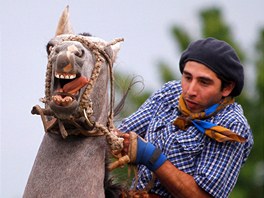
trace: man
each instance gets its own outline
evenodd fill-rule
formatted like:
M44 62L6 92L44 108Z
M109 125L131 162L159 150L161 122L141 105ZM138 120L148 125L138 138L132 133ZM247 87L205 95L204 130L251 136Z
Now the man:
M179 65L182 76L181 81L172 81L165 84L160 90L155 93L134 113L123 121L119 127L120 132L125 132L124 139L124 152L128 154L134 164L138 164L138 180L133 183L138 190L143 190L154 181L149 193L155 197L227 197L235 185L241 168L248 156L253 144L252 133L240 105L234 102L234 97L240 95L244 84L244 73L243 68L233 48L225 42L212 38L208 38L192 42L182 54Z

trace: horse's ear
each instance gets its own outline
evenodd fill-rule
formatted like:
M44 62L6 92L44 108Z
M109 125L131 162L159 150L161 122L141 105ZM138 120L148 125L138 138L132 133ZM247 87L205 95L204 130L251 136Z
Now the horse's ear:
M120 42L117 43L113 45L111 45L112 51L113 52L112 57L112 61L115 62L115 60L120 49Z
M69 20L69 6L67 6L64 10L59 20L55 36L57 36L63 34L74 34L72 27Z

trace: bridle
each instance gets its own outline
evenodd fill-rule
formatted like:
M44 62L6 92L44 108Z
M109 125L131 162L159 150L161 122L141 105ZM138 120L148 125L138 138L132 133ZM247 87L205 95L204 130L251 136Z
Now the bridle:
M65 138L69 135L77 135L81 134L87 136L98 136L105 135L108 143L110 146L111 150L117 150L121 151L123 146L123 138L119 138L113 133L114 127L113 121L114 113L114 87L113 66L113 62L111 58L107 52L107 48L119 42L123 41L123 38L114 39L113 41L106 44L89 40L86 36L78 35L71 35L63 38L61 42L57 43L55 46L59 45L65 41L77 41L81 43L84 47L91 51L95 59L95 64L88 82L86 86L85 90L82 95L79 105L79 109L76 115L68 120L75 125L79 130L69 134L66 130L64 126L62 121L58 118L55 118L59 126L60 132L63 138ZM90 95L92 92L101 70L102 66L105 62L105 60L108 66L110 77L110 102L109 113L107 118L107 122L106 126L98 122L93 119L93 106L91 98L90 100ZM52 70L52 59L54 55L55 51L55 47L53 47L49 55L46 73L45 88L45 97L40 100L47 105L51 100L51 92ZM45 131L48 132L48 128L55 122L48 123L45 116L55 116L51 110L46 108L44 109L37 105L32 108L32 114L40 114L44 127ZM86 125L92 130L86 130L77 123L76 124L75 119L80 117L84 117Z

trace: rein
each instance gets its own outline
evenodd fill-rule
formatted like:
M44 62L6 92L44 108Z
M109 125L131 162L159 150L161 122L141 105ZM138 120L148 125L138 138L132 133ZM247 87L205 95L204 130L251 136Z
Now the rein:
M81 134L87 136L100 136L105 135L108 143L112 151L115 150L121 151L123 147L123 138L119 138L113 133L114 127L113 121L114 113L114 87L113 66L113 62L106 51L107 47L108 47L124 40L122 38L116 39L104 45L98 42L89 41L85 36L77 35L72 35L65 38L63 38L61 42L55 45L58 45L65 41L77 41L83 44L94 56L96 61L90 78L85 90L82 95L79 105L79 109L78 113L77 118L83 117L85 118L85 122L91 130L79 130L70 134L77 135ZM91 98L90 100L90 95L94 87L96 81L100 73L102 66L106 60L109 70L110 78L110 108L106 126L98 122L93 119L93 106ZM68 134L65 128L63 122L58 118L56 118L56 121L50 120L52 121L47 122L45 116L52 116L56 117L52 111L46 108L44 110L37 105L32 108L32 114L40 114L44 127L45 131L48 132L48 128L52 125L57 121L59 126L60 131L63 138L67 138ZM53 47L49 55L46 73L45 88L45 97L40 100L47 105L51 100L51 93L52 67L52 59L55 52L55 47ZM71 116L71 117L68 121L78 128L83 128L75 121L76 117Z

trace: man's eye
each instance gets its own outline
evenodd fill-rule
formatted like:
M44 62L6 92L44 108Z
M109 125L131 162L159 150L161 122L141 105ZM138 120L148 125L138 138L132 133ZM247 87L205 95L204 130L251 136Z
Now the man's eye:
M191 76L185 76L183 77L187 80L191 80Z
M211 83L205 80L201 80L200 82L201 84L206 86L210 84Z

